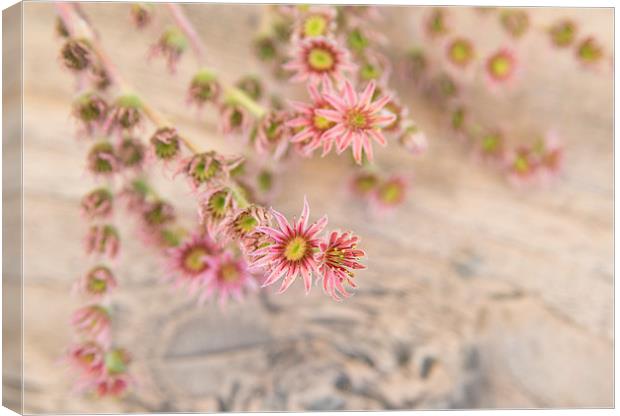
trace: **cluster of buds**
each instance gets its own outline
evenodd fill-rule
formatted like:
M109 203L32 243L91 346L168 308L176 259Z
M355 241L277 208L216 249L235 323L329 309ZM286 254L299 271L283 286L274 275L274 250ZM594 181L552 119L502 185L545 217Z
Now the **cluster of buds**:
M174 73L179 62L182 56L188 47L188 40L180 29L174 26L165 29L156 43L151 48L149 54L150 57L156 57L161 56L165 59L170 72Z

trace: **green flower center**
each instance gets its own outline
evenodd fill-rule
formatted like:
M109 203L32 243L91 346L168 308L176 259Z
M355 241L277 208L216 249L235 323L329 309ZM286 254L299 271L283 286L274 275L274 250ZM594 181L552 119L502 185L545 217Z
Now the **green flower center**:
M377 183L377 178L373 175L364 175L366 176L361 176L356 179L355 184L358 191L362 193L368 193L376 187Z
M463 65L468 63L472 56L472 46L467 42L463 40L459 40L454 42L451 46L450 51L450 56L453 62Z
M162 141L157 140L155 143L155 152L158 157L165 160L173 158L177 153L179 149L179 142L175 139L166 143Z
M308 63L312 69L317 71L324 72L333 69L335 62L335 57L333 53L329 50L322 48L317 47L311 50L308 55Z
M211 179L218 174L221 170L221 163L216 160L210 160L207 165L207 160L203 158L195 167L192 175L197 181L201 182L205 182Z
M303 32L306 37L316 37L321 36L325 34L328 23L324 16L318 15L309 16L305 21L303 28Z
M379 194L380 198L384 203L389 204L395 204L399 202L402 198L403 194L403 190L401 185L394 182L390 182L383 185L379 190Z
M235 264L236 263L226 263L222 265L219 271L219 276L221 281L228 283L232 283L238 281L240 276L238 269Z
M347 114L347 122L350 127L357 129L368 128L368 117L362 112L358 110L354 109Z
M514 163L514 168L517 172L521 173L525 173L529 170L530 166L528 161L526 157L522 156L518 156L520 157L517 157Z
M507 57L503 55L497 55L491 59L489 67L491 74L495 77L500 78L504 78L509 75L512 69L512 64L511 60Z
M209 266L205 260L205 257L209 254L204 247L194 247L189 250L186 254L184 261L184 266L193 273L197 273L201 272Z
M105 280L97 278L94 278L90 280L89 285L89 290L90 292L99 294L105 292L107 287L107 284Z
M501 140L499 136L495 135L488 135L483 138L482 143L482 148L485 152L490 153L492 153L498 150L499 150Z
M588 40L581 45L579 49L579 56L585 61L592 62L597 60L601 57L602 53L599 47L592 41Z
M357 52L361 52L367 47L369 43L367 38L363 36L362 32L358 30L353 30L348 37L348 43L351 49Z
M215 218L220 218L224 217L227 212L228 204L228 191L218 191L211 196L208 203L210 211Z
M313 118L313 124L315 128L322 131L327 130L335 125L335 123L322 116L315 114Z
M284 253L285 258L289 261L298 261L302 259L307 254L308 248L307 242L302 236L297 236L290 240L287 244L285 248Z
M241 230L242 232L247 233L253 231L258 224L258 222L255 217L249 214L243 214L237 218L236 223L237 228Z

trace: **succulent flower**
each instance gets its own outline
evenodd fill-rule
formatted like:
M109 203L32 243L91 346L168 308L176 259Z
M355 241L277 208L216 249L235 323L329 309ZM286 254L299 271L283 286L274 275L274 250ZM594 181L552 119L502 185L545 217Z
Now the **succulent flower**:
M475 57L475 52L473 44L470 40L462 37L458 37L450 41L446 49L446 54L449 62L458 67L463 68L468 67Z
M169 127L162 127L157 129L150 139L152 150L156 158L165 162L175 159L180 154L180 138L175 128Z
M112 192L105 188L97 188L84 196L81 201L81 206L83 215L90 219L102 218L106 218L112 213L113 205L112 206L113 198Z
M485 66L485 77L491 86L509 83L514 80L517 73L518 65L516 54L511 50L507 48L502 48L492 54L486 59Z
M221 187L219 188L214 188L208 192L201 198L201 202L199 212L201 223L206 226L208 232L211 237L215 238L219 231L222 221L233 212L236 206L232 190L226 187Z
M260 226L256 229L269 237L267 245L254 251L250 255L253 259L251 266L255 268L264 268L267 275L261 287L265 287L270 285L283 278L278 294L286 291L299 275L303 276L305 292L309 294L312 284L312 271L316 272L318 268L316 253L320 241L318 236L327 224L327 216L323 217L313 224L308 225L309 213L308 201L304 197L304 207L298 220L291 223L280 213L272 208L271 212L279 227Z
M78 378L96 379L101 377L105 371L104 352L102 346L93 341L85 341L71 345L67 352L66 357L70 365L79 372Z
M176 71L176 67L181 57L187 48L188 46L188 40L180 29L175 26L165 29L156 44L151 47L150 54L151 57L163 56L166 61L169 70L173 73Z
M103 345L108 345L110 340L110 318L108 310L102 306L97 304L93 304L81 308L74 312L72 319L72 323L76 331L80 334L88 338L95 340Z
M350 188L352 192L355 196L364 197L371 195L375 190L379 184L380 180L376 174L369 172L359 172L352 176L350 183Z
M566 47L570 45L574 42L576 36L577 28L576 24L571 20L560 20L552 25L549 29L549 34L551 38L553 44L557 47L562 48Z
M528 29L530 25L529 17L528 13L524 10L516 9L503 9L500 15L500 21L503 27L509 34L515 38L519 38L525 34Z
M292 82L303 82L308 81L315 83L333 80L339 82L344 79L344 73L353 71L356 67L351 63L348 51L340 47L336 42L331 39L322 37L309 38L297 43L294 52L292 59L284 65L284 69L293 71L294 75L291 79Z
M322 280L323 291L337 301L350 296L343 284L347 284L352 287L357 287L353 281L354 275L354 271L367 268L359 262L360 258L365 256L365 252L357 247L359 238L350 232L340 233L333 231L328 238L320 242L318 255L319 269L319 275Z
M421 131L417 125L413 124L407 126L402 133L398 138L399 143L407 150L414 155L420 155L426 152L428 145L428 141L425 134Z
M107 102L97 94L90 92L88 92L81 95L74 101L72 111L73 116L82 124L83 131L88 135L92 135L99 128L104 126L107 118L108 108Z
M257 101L261 99L263 94L263 87L261 81L257 77L253 76L246 76L237 81L236 85L239 89L243 91L253 100Z
M116 153L118 159L122 167L132 169L140 169L145 161L145 155L146 151L145 147L139 139L127 137L121 141L121 143L117 146Z
M378 209L381 211L391 210L403 203L405 199L407 190L407 182L402 176L393 176L379 183L373 194L373 199Z
M92 253L113 258L117 256L120 244L120 240L118 232L114 226L105 224L107 225L94 225L89 228L85 240L85 248L87 255Z
M176 174L183 173L189 182L192 190L196 191L201 188L208 190L222 185L226 183L230 177L230 171L243 161L243 158L237 157L226 157L214 151L209 151L203 153L195 154L180 161Z
M448 14L447 9L443 8L434 8L427 17L424 26L425 32L429 37L433 38L437 38L445 35L449 32L448 19Z
M283 111L270 111L261 119L257 128L254 145L259 154L271 153L274 159L278 159L284 154L287 149L291 133L287 123L290 117L288 113Z
M211 276L213 272L211 257L219 255L220 249L208 235L196 233L185 239L181 244L166 251L167 255L167 269L170 276L174 281L175 287L187 287L190 295L193 295L203 288L206 282Z
M87 162L88 170L95 175L100 176L109 176L118 171L119 164L113 145L106 141L102 141L92 146L87 157Z
M211 296L216 296L219 300L220 305L225 305L230 296L239 302L243 299L244 292L251 290L256 290L258 286L255 277L250 273L246 261L242 258L235 258L231 252L225 252L219 255L211 257L211 266L213 271L206 280L204 288L199 297L199 302L203 302Z
M362 149L365 153L369 161L373 160L372 140L382 145L386 146L386 140L382 133L381 128L392 123L396 117L392 114L387 114L382 111L386 104L391 100L391 96L385 96L373 101L373 96L376 86L375 81L370 81L360 96L355 92L350 82L345 79L342 96L327 93L322 96L335 109L326 109L316 110L317 114L336 124L325 133L325 140L334 139L338 153L342 153L347 147L352 146L354 159L360 165L362 161Z
M250 115L244 107L238 104L229 102L220 106L221 131L225 134L239 133L240 134L246 131L250 125L251 121Z
M603 56L603 49L600 44L594 37L590 36L580 41L577 47L577 57L582 64L591 65L600 62Z
M94 57L89 44L85 39L68 39L63 46L61 50L61 59L65 67L72 71L79 72L84 70L92 65Z
M221 88L216 76L211 70L203 69L198 72L192 79L188 93L188 102L201 106L208 102L216 102L220 96Z
M118 97L115 102L113 107L109 113L108 119L106 123L108 132L117 131L130 131L138 126L142 121L142 116L141 112L142 106L141 100L138 96L131 94L126 94Z
M80 293L96 300L98 300L106 296L117 287L117 282L112 271L107 266L101 265L97 265L92 268L76 282L75 290Z
M148 26L151 22L153 18L153 6L148 3L135 3L131 5L131 17L134 24L137 29L143 29Z
M228 216L222 224L222 232L228 238L239 243L242 249L248 253L258 248L267 241L264 234L257 231L257 227L262 226L270 226L272 217L269 211L261 206L253 204L245 208L238 210L233 214Z

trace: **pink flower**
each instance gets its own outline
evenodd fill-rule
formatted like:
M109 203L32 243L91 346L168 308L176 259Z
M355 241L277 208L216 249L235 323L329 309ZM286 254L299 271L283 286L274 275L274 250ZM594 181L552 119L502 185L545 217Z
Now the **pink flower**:
M242 134L251 126L251 117L247 110L242 106L238 104L224 103L219 107L220 111L220 128L223 134L230 134L237 133Z
M333 231L327 240L322 241L319 246L320 250L318 256L319 266L319 270L323 280L322 285L325 293L329 295L335 300L341 300L341 296L345 298L350 295L342 284L345 283L355 288L356 286L353 280L354 274L352 270L356 270L365 269L365 266L359 263L359 259L365 256L365 252L357 248L358 237L349 232L344 233L340 233Z
M213 272L210 261L212 256L219 254L219 249L210 237L205 234L200 234L196 233L188 238L177 247L171 248L167 250L168 258L168 263L167 268L171 278L175 279L174 286L179 287L186 286L191 296L196 293L203 287L205 282L210 278Z
M210 264L213 271L205 282L205 286L199 298L199 302L203 302L208 298L214 295L219 298L220 305L224 305L230 296L238 301L242 300L245 291L257 288L257 283L253 275L249 272L247 262L242 258L236 258L229 252L225 252L218 256L211 257Z
M230 171L240 164L244 159L240 157L226 157L219 154L214 151L210 151L202 153L195 154L180 161L179 166L175 174L184 173L193 191L198 191L201 187L204 190L211 190L226 183L230 177Z
M310 6L308 9L296 16L296 21L292 37L293 41L296 42L303 38L326 37L333 33L335 26L335 20L337 13L335 7L325 6Z
M325 140L335 139L337 152L341 153L352 143L353 154L355 161L360 165L362 161L362 149L364 150L369 161L373 161L372 139L382 146L386 146L386 140L381 131L382 127L391 123L395 120L395 115L382 113L383 108L392 98L388 96L384 96L372 102L376 85L374 81L370 82L359 97L351 84L345 79L343 94L344 98L334 94L324 94L325 100L331 104L334 110L316 110L318 114L337 124L324 134Z
M102 141L92 146L87 156L87 166L89 171L95 176L108 178L110 177L119 170L120 164L112 144L106 141Z
M119 397L125 394L132 382L131 377L127 374L121 374L115 375L108 376L100 380L95 383L95 390L98 397Z
M508 85L512 84L518 75L519 65L515 52L508 48L502 48L489 56L484 63L484 70L485 78L492 89L502 85Z
M309 80L312 83L317 83L323 80L328 80L341 81L343 78L343 72L355 70L355 66L351 63L349 55L347 50L341 47L333 40L323 37L312 37L298 43L295 50L293 59L284 65L282 68L296 72L291 81L295 82L304 82Z
M400 144L408 151L413 155L418 156L426 152L428 145L428 141L425 134L415 125L411 125L404 129L403 133L398 138Z
M259 123L255 139L255 146L257 153L262 154L270 153L273 154L273 158L277 160L284 154L287 149L291 132L289 127L286 122L289 118L289 114L283 111L271 111L263 117Z
M540 176L543 183L547 183L556 178L562 171L564 167L564 162L565 154L564 147L555 131L550 131L545 136L545 137L536 144L534 149L540 160Z
M85 238L85 249L88 254L94 253L102 256L106 256L113 259L118 253L120 242L118 232L114 226L105 224L107 225L94 225L90 227Z
M251 205L246 208L240 210L226 218L222 224L222 229L224 234L227 238L238 242L244 252L251 252L261 247L261 245L267 241L265 234L258 232L256 227L263 226L270 226L272 217L269 211L261 206L255 205Z
M509 155L508 160L508 177L511 183L516 186L522 186L531 184L537 180L539 163L532 149L528 147L523 146L518 148Z
M404 202L407 192L407 181L402 176L392 176L392 177L384 181L377 186L373 194L373 199L379 211L391 211Z
M99 188L92 191L83 197L81 201L82 214L89 219L102 218L106 218L111 215L113 207L112 203L113 195L108 189L103 188Z
M67 360L73 367L81 373L79 378L90 378L88 379L98 378L103 374L105 365L103 349L100 345L92 341L85 341L71 346L67 352Z
M81 123L82 127L79 133L84 135L91 136L98 131L104 126L109 108L107 102L102 98L96 94L92 93L84 93L74 101L72 111L74 117Z
M255 267L264 267L267 275L262 287L268 286L283 278L278 294L286 291L300 273L303 278L306 294L310 291L312 283L312 272L317 270L318 265L315 253L319 246L319 240L317 236L325 227L328 221L326 215L311 225L308 225L309 209L307 199L304 197L304 206L299 220L291 225L285 217L273 208L272 213L278 224L278 228L263 226L257 227L257 231L265 233L269 238L267 246L258 249L251 253L252 257L257 258L250 266Z
M296 102L291 102L291 104L298 114L287 122L288 126L296 132L290 141L298 145L301 154L305 156L311 155L314 150L323 145L323 156L327 154L332 146L332 140L324 140L324 134L335 125L335 123L318 114L316 110L329 109L334 109L323 97L316 85L309 84L308 89L312 102L311 104ZM327 83L323 83L322 92L331 92L331 86Z
M98 300L104 297L117 287L117 282L111 270L107 267L102 265L98 265L89 270L89 271L76 282L75 289L77 292L90 297L96 300Z
M201 199L199 213L201 225L206 226L208 232L211 237L215 238L219 232L223 220L233 212L236 207L236 203L231 189L226 187L218 187L220 188L215 188L206 193Z
M161 56L165 59L169 70L171 73L175 73L177 65L188 46L188 42L182 31L176 27L168 27L155 44L151 46L149 53L149 58Z
M78 333L95 340L104 345L108 345L110 338L110 318L109 313L106 308L97 304L93 304L81 308L74 312L72 319L72 324Z

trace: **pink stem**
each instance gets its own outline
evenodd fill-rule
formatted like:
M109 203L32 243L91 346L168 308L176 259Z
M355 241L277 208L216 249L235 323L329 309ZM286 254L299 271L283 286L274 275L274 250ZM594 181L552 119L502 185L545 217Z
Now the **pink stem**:
M191 45L195 52L197 58L200 63L204 62L206 58L206 49L194 27L178 4L172 3L168 3L167 6L176 24L185 34L190 42Z

